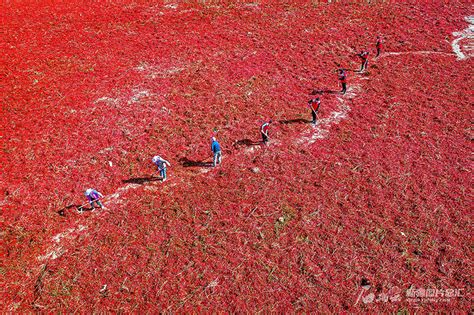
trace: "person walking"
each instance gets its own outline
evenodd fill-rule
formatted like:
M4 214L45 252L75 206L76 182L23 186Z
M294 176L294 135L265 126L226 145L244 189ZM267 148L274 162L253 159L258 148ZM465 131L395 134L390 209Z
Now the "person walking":
M160 156L157 155L152 158L152 162L157 166L157 171L161 172L160 173L161 178L163 182L166 181L167 177L167 171L166 173L167 167L167 166L171 166L169 162L160 157Z
M376 50L377 52L375 57L378 57L380 55L382 48L382 38L379 36L377 36L376 43Z
M102 202L101 204L100 198L103 198L103 195L101 193L94 189L90 188L88 188L84 193L88 200L90 204L92 212L93 211L95 210L94 202L95 203L102 209L103 207Z
M213 153L213 167L216 167L216 164L221 164L222 156L221 152L221 148L218 142L215 137L212 137L211 149Z
M361 59L361 68L359 72L363 72L361 71L367 70L368 60L369 52L367 51L362 51L356 56L359 56Z
M311 110L312 120L312 124L315 125L317 121L317 114L319 110L321 101L319 97L315 98L308 101L308 106Z
M342 88L341 93L344 94L346 93L347 83L347 75L346 70L341 68L342 69L338 69L338 79L341 83Z
M272 122L271 118L269 121L262 124L260 130L262 137L263 143L266 145L269 140L269 127Z

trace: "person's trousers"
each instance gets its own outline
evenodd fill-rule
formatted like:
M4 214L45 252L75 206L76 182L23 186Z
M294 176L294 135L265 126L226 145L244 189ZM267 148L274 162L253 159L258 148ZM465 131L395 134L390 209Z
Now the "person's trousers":
M101 208L103 208L103 206L101 202L99 201L101 200L96 199L98 200L94 200L90 201L90 205L92 209L96 208L94 207L94 203L95 203Z
M312 123L315 124L317 119L317 115L315 111L313 110L311 111L312 117Z
M164 169L160 169L160 175L164 181L166 178L166 167L162 168Z
M217 164L221 164L221 162L222 156L221 151L219 151L214 153L213 162L213 164L214 168L216 165Z

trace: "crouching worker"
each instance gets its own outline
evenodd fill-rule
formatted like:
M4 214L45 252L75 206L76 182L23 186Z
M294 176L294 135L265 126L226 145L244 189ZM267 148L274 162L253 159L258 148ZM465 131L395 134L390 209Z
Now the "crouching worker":
M215 168L216 164L221 164L222 155L221 153L221 149L219 144L215 137L212 137L212 140L211 149L214 155L213 158L213 165Z
M379 36L377 36L376 43L376 48L377 52L375 57L378 57L380 55L382 48L382 38Z
M157 155L152 158L152 162L156 165L158 169L156 170L160 172L160 175L163 182L166 181L167 176L166 172L167 166L171 166L170 163L159 156Z
M267 144L269 140L269 127L272 122L271 118L269 121L261 125L260 131L262 136L262 140L263 144L267 145Z
M94 189L90 188L85 191L85 195L89 201L90 205L93 211L95 209L94 204L95 203L101 208L103 208L103 206L100 200L100 198L103 198L103 195L99 192Z
M364 72L362 71L367 70L368 60L369 52L367 51L362 51L356 56L359 56L361 59L361 68L359 72Z
M338 80L340 81L342 88L341 93L344 94L346 93L347 87L347 74L345 70L343 69L338 69Z
M317 98L315 98L308 101L308 106L311 110L312 118L312 124L315 125L317 121L317 116L320 106L321 101L320 101L319 97Z

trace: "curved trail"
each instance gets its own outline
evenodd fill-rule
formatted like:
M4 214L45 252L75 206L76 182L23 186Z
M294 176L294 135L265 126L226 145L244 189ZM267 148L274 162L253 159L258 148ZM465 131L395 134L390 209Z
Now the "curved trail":
M457 36L457 38L451 43L453 51L457 55L457 59L460 60L466 59L472 57L474 54L474 15L469 16L464 18L469 24L467 28L461 31L453 32L453 36Z
M339 123L346 118L351 109L349 105L363 90L360 81L369 78L358 76L354 76L348 86L346 94L336 96L338 103L337 110L331 111L327 117L319 119L317 125L313 127L309 132L302 132L302 135L297 139L297 143L309 145L328 136L330 127L335 124ZM460 36L452 42L453 53L432 51L392 52L384 52L377 58L405 55L409 54L418 55L427 55L434 54L450 56L457 56L457 61L467 59L474 55L474 15L464 18L470 25L462 31L453 33L453 36ZM45 254L38 257L39 261L53 260L62 256L67 251L61 244L61 239L70 239L74 237L79 233L89 228L83 225L79 225L75 228L71 228L52 237L52 244ZM145 190L157 190L162 183L160 181L140 184L130 183L117 189L114 193L107 195L104 199L104 203L111 204L119 204L123 203L121 195L126 192L143 186ZM166 72L160 72L155 69L151 75L156 76L168 76L181 71L183 68L173 68L173 71ZM134 95L130 101L135 102L147 93L142 92ZM97 100L97 102L103 101L117 103L115 99L105 97ZM244 154L254 152L254 148L248 148L240 151ZM204 168L198 175L207 173L209 169ZM279 146L279 141L273 141L273 146ZM95 212L96 215L104 213L102 209ZM178 183L171 183L170 185L174 186ZM139 70L146 70L145 67Z
M379 57L379 58L392 56L407 55L429 55L433 54L438 55L453 56L456 54L454 53L445 52L429 51L410 51L408 52L388 52L382 53Z
M361 80L361 77L354 77L353 82L348 88L346 94L336 96L338 103L337 109L329 113L328 117L319 119L317 125L311 128L310 132L303 132L301 136L296 142L308 145L328 136L330 127L346 118L348 113L351 109L349 103L358 95L361 90L361 86L357 81ZM156 191L159 188L157 186L164 184L160 181L151 181L140 184L130 183L119 188L114 192L103 197L104 209L93 211L95 215L105 214L109 205L116 205L124 203L120 196L124 193L142 187L146 190ZM52 238L53 244L47 251L47 253L38 257L38 261L44 261L57 259L68 251L61 244L61 239L71 239L77 235L77 233L87 230L87 226L80 225L76 228L71 228L64 232L58 234ZM195 176L200 175L210 172L210 168L202 168L202 171ZM254 152L254 148L247 148L239 152L246 153ZM276 147L280 146L280 142L273 140L272 146ZM174 186L178 183L171 183L170 185Z
M363 78L357 77L357 79L354 79L352 83L350 83L345 94L337 96L338 105L335 111L329 113L328 117L319 119L317 122L316 126L314 126L312 131L304 133L298 140L298 144L311 144L315 142L319 139L323 139L329 135L329 130L332 125L340 123L343 119L347 118L348 113L350 112L351 108L349 104L352 100L358 96L362 89L360 84L357 82Z

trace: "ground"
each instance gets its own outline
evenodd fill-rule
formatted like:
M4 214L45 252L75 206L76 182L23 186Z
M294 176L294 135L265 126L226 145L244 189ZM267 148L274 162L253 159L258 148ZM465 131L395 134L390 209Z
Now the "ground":
M471 305L472 236L470 215L472 188L471 163L472 77L472 7L469 1L414 3L361 2L357 3L242 3L225 5L217 2L148 4L140 2L55 3L2 2L1 69L0 174L2 311L89 312L227 311L270 312L387 312L470 311ZM77 208L86 202L83 191L91 186L104 194L105 209L78 213ZM166 183L150 177L155 170L150 160L156 153L171 162ZM216 135L223 149L223 165L211 169L210 137ZM312 127L307 101L316 95L322 97L318 124ZM272 118L269 146L260 145L259 125ZM348 92L342 96L335 69L348 68ZM370 51L369 70L358 74L359 60L355 54L364 49ZM384 37L383 53L375 59L375 36Z

